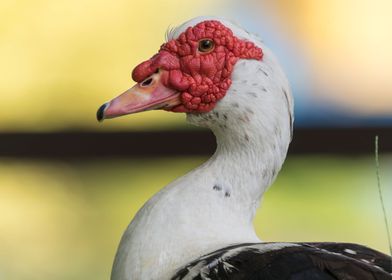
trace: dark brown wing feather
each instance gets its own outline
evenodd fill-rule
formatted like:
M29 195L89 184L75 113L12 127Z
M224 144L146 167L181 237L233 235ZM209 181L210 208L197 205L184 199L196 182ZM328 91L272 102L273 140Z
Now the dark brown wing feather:
M392 280L392 276L387 263L392 261L390 257L376 251L360 245L350 244L326 243L300 243L285 247L279 246L279 243L259 243L257 244L243 244L229 247L216 251L189 264L178 271L172 279L178 280L183 279L231 279L240 280L244 279L251 280L261 279L266 280L277 280L281 279L294 280L349 280L353 279L374 280ZM385 267L376 264L387 265ZM273 249L274 244L278 246ZM348 255L341 253L345 251ZM266 250L267 245L270 249ZM354 258L350 255L358 257Z
M326 242L321 243L302 243L305 245L316 247L320 249L326 250L330 252L339 253L357 260L363 262L375 265L392 274L392 261L391 257L378 251L362 245L351 243L344 243Z

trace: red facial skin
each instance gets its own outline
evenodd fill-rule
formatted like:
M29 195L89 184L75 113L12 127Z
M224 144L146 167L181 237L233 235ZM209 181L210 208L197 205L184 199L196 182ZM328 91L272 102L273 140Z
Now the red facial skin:
M231 84L231 76L234 66L239 59L252 59L261 60L263 56L262 50L253 43L248 41L241 40L234 36L232 31L218 21L211 20L202 22L193 27L190 27L175 40L170 41L161 46L160 51L150 59L140 64L133 70L132 77L137 83L141 82L153 74L158 69L166 70L162 76L162 83L167 87L174 89L180 93L181 104L167 110L178 112L207 112L211 110L215 107L217 101L224 97ZM215 46L212 51L204 53L198 50L200 40L209 39L214 41Z

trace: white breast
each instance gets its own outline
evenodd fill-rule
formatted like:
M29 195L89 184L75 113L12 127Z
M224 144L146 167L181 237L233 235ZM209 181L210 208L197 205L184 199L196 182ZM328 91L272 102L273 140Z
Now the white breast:
M208 164L201 168L194 171L175 181L157 194L143 206L125 232L120 244L112 272L112 280L129 279L167 279L182 265L209 252L227 245L245 242L259 242L255 233L250 218L246 219L242 216L235 198L226 194L222 184L220 191L213 188L217 183L213 174L221 171L214 168L215 162L212 166Z

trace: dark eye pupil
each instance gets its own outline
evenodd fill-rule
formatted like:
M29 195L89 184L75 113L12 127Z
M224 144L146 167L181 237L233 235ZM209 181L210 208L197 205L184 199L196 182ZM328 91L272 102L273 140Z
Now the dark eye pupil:
M213 48L214 44L212 40L202 40L199 45L199 51L204 52L209 51Z
M210 48L212 44L213 43L209 40L206 40L202 42L202 47L206 49Z

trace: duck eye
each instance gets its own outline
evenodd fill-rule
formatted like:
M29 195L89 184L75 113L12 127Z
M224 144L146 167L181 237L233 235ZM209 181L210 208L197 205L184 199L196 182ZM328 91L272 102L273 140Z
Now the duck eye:
M199 41L199 43L198 50L203 53L211 52L214 48L215 44L213 40L207 39L203 39Z

